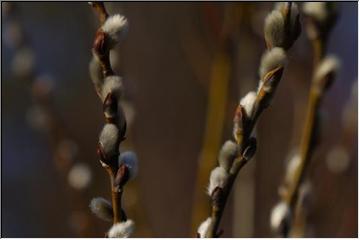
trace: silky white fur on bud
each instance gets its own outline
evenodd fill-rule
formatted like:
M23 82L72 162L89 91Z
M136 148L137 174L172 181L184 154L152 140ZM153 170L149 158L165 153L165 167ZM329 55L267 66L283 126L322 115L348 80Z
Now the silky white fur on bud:
M109 201L103 198L99 197L91 199L90 206L89 206L92 212L98 217L106 221L112 221L113 219L113 210L111 205Z
M283 44L285 36L284 37L285 32L284 29L285 21L283 16L280 11L276 10L274 10L266 17L265 21L264 30L264 36L266 40L266 42L270 43L272 47L279 47Z
M301 27L299 21L299 11L297 5L294 3L291 4L291 8L288 9L288 3L278 3L273 11L266 17L264 27L264 36L269 48L277 47L281 47L287 49L292 46L292 45L299 35L301 30ZM286 14L287 10L289 10L290 18L287 18Z
M289 183L292 181L292 177L293 178L296 171L299 167L301 162L301 158L299 154L294 154L290 159L287 165L285 179L286 182Z
M99 139L99 141L102 145L105 155L109 155L112 156L115 152L117 148L118 148L117 143L119 137L118 133L118 129L116 125L108 123L106 124L105 124L101 132Z
M130 179L132 179L136 177L138 170L138 162L137 157L135 153L131 151L127 151L122 153L121 153L119 157L119 165L121 164L125 164L127 167L129 171L130 177Z
M128 219L126 222L122 222L114 224L110 229L108 232L108 236L111 238L128 238L134 232L135 226L134 222L132 220Z
M101 27L103 31L109 35L111 40L110 44L110 48L112 48L118 44L121 40L123 36L126 32L128 28L128 23L127 19L123 16L119 14L114 14L116 15L109 16Z
M276 69L278 67L282 67L285 65L286 59L286 55L285 51L281 48L276 47L264 53L261 59L260 69L259 70L260 78L263 79L266 74L272 70Z
M229 172L233 162L237 155L237 145L233 141L227 140L223 145L219 153L218 162L219 162L219 166L223 168L228 172Z
M206 234L208 230L211 223L211 219L209 216L207 219L200 224L200 226L199 226L197 231L200 236L200 238L205 238L206 236Z
M224 168L220 167L217 167L213 169L210 175L208 190L208 195L211 196L214 190L218 187L223 188L225 185L228 175L228 174Z
M290 221L290 214L291 214L289 206L284 202L280 202L274 207L271 213L270 224L271 227L273 231L278 232L284 223L286 223L286 221Z
M325 57L319 64L317 68L314 76L314 80L316 81L320 81L327 75L331 73L335 73L338 71L339 67L339 62L337 58L332 56L327 56L329 57Z
M325 2L305 2L303 5L303 13L315 19L320 22L326 21L329 15L329 13L326 6L327 3Z
M256 92L252 91L250 91L240 100L240 104L245 110L246 114L248 117L251 116L253 110L254 104L256 100L257 95Z
M117 76L109 76L104 79L104 83L102 89L101 96L102 94L102 100L104 101L106 97L109 93L111 93L116 96L119 101L121 97L123 92L123 86L121 77Z

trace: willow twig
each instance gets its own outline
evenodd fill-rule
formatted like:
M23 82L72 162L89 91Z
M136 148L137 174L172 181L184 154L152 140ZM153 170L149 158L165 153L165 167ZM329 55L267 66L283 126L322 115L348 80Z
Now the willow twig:
M307 19L307 32L312 44L313 49L314 69L311 86L310 86L306 117L301 139L298 156L290 162L294 167L289 166L284 183L280 189L281 198L286 207L282 208L276 207L273 211L272 219L279 219L279 221L272 221L276 231L283 236L287 237L291 230L296 207L299 197L299 190L302 184L313 153L318 143L319 116L322 99L333 81L338 65L336 59L329 57L325 57L328 35L334 23L335 16L334 9L329 7L329 3L306 3L304 9ZM319 17L319 11L323 11L324 16ZM282 212L278 209L284 209ZM319 10L315 11L316 7Z
M216 50L214 58L211 65L210 77L210 81L208 89L208 100L206 118L205 131L204 131L202 147L199 158L196 180L194 191L194 199L192 209L192 222L191 231L194 232L197 228L198 222L207 215L208 209L206 205L208 199L203 194L202 190L207 181L208 173L213 167L216 161L217 150L221 145L221 137L223 132L223 128L225 116L226 102L228 95L228 87L231 77L232 60L229 49L232 49L230 30L232 21L236 18L236 12L232 9L236 6L232 6L224 6L224 14L225 16L223 20L217 19L213 19L211 26L213 31L213 35L218 44ZM204 7L204 13L209 15L209 9L213 9L211 5ZM221 26L220 28L215 27L219 21Z
M94 213L98 216L106 216L104 219L112 219L113 225L106 235L110 237L127 237L131 235L134 229L134 224L132 220L128 220L125 212L122 207L122 197L124 189L124 185L136 174L136 156L132 153L127 152L120 154L119 148L122 141L125 140L126 126L126 121L121 103L121 97L123 94L123 88L122 79L115 74L110 63L110 52L119 42L127 27L127 20L122 16L118 14L110 16L107 12L103 2L91 2L90 4L98 14L101 25L96 33L92 50L94 57L90 65L90 74L94 83L95 89L103 104L103 110L106 123L100 135L97 151L101 164L108 174L110 181L112 205L108 204L102 199L94 199L90 205ZM109 206L112 208L112 216L107 216Z
M284 49L290 48L298 37L300 31L300 27L298 19L298 12L295 4L282 4L267 17L264 30L266 43L268 50L263 56L259 70L260 78L259 86L257 92L249 92L240 102L235 112L233 136L235 141L227 141L220 150L219 161L219 166L214 169L210 175L210 181L208 189L208 193L211 197L212 203L211 214L209 218L200 225L198 231L199 237L217 237L221 234L218 230L222 215L231 189L238 173L254 155L256 150L256 139L252 136L252 132L261 113L269 106L283 73L286 56Z

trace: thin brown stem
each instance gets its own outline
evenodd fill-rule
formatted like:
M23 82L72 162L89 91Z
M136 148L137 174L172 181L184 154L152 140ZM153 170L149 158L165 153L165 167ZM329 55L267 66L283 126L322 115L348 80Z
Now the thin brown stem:
M310 86L306 117L300 144L299 164L294 173L290 183L286 183L283 198L284 201L289 205L291 213L295 213L296 206L299 198L299 190L304 180L307 168L309 166L312 155L317 143L318 131L317 133L319 118L320 104L326 89L323 85L319 87L319 83L315 79L315 73L320 63L324 58L326 53L327 39L327 35L322 35L315 38L311 41L313 49L313 78L311 86ZM285 238L288 236L292 226L290 225L289 227L283 230L282 234ZM291 220L289 224L292 224Z
M125 213L122 209L122 204L121 204L123 189L123 185L115 183L115 178L119 168L117 158L120 154L118 147L112 159L106 159L106 156L102 152L101 147L98 152L101 160L107 164L102 164L105 169L108 173L110 179L111 189L111 194L113 213L113 224L125 221L127 218ZM93 46L93 51L100 65L104 79L114 74L110 61L110 54L109 37L100 27L96 33ZM103 105L103 109L106 122L117 125L118 129L118 137L116 146L119 146L124 139L126 127L122 126L118 121L120 117L124 117L118 112L122 112L121 106L118 107L119 99L111 93L109 93L104 100ZM103 2L92 2L91 5L98 14L100 22L102 25L109 16Z
M290 186L287 194L285 200L289 205L292 210L295 206L297 200L299 188L302 182L314 148L315 146L316 131L316 127L317 117L319 109L320 97L319 93L312 88L310 91L309 101L305 123L302 136L300 152L300 164L296 171L294 175L293 182Z
M317 67L320 61L324 56L326 51L326 41L325 41L320 37L313 40L312 39L313 51L313 55L314 53L313 59L313 63L314 69Z
M95 2L90 2L90 3L94 10L98 13L100 22L102 25L105 22L109 15L108 12L107 12L103 2L99 1Z

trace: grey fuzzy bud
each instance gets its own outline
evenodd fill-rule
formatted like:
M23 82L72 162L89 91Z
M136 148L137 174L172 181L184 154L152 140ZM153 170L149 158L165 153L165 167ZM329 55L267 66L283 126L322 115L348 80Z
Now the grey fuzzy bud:
M308 20L310 20L307 26L307 33L310 39L322 38L326 38L335 23L337 18L338 12L336 8L336 4L333 2L308 2L303 4L303 9L304 15L306 15Z
M102 147L103 153L104 151L105 156L109 157L113 156L118 148L118 142L119 138L118 129L115 124L105 124L105 125L102 130L99 139L99 141Z
M290 207L284 202L280 202L272 209L270 221L270 225L273 231L280 234L287 230L290 225L291 218L291 214Z
M229 175L223 167L218 166L211 171L210 176L208 188L208 195L211 196L214 191L217 187L222 188L224 188L228 177Z
M284 33L284 28L285 22L284 18L280 11L276 10L274 10L266 17L265 21L264 30L264 36L267 43L270 47L280 47L283 45L285 32Z
M295 3L291 3L291 7L289 9L289 3L279 3L276 7L265 19L264 32L265 39L268 46L268 48L279 47L283 48L286 50L290 48L299 36L301 31L301 27L299 19L299 11L297 6Z
M103 83L101 94L103 102L109 93L112 93L117 99L119 101L122 95L123 91L123 86L121 77L117 76L109 76L104 79L104 85Z
M197 230L198 233L200 238L205 238L210 226L212 221L210 216L206 220L201 223Z
M127 238L131 236L134 231L135 227L133 220L129 219L124 222L116 223L112 226L108 232L108 237L111 238Z
M107 19L101 28L104 32L110 36L110 38L109 47L112 48L116 46L122 39L123 37L126 33L128 29L128 23L127 19L123 16L119 14L115 14L107 18Z
M303 11L305 15L312 18L319 23L324 23L328 22L330 18L334 17L337 13L333 3L323 2L305 2L303 6Z
M111 205L109 201L103 198L99 197L92 199L89 206L92 212L98 217L103 220L108 221L112 221L113 219L113 210Z
M131 151L127 151L122 153L121 153L119 157L119 166L122 164L126 165L127 169L128 168L130 176L130 179L132 179L136 177L138 170L138 162L137 157L135 153Z
M337 58L332 56L328 56L323 59L319 64L315 72L314 77L314 82L321 88L320 90L326 89L329 87L333 80L334 75L338 72L339 66L339 62Z
M264 54L261 59L260 69L259 70L260 78L264 80L265 75L271 71L279 67L284 67L284 66L286 62L286 55L285 51L281 48L276 47L264 53Z
M249 91L240 101L240 105L244 108L247 117L251 117L256 100L257 96L256 92L253 91Z
M237 145L233 142L229 140L228 139L223 145L220 151L218 159L219 165L220 167L224 168L227 172L229 171L231 167L233 162L237 155Z

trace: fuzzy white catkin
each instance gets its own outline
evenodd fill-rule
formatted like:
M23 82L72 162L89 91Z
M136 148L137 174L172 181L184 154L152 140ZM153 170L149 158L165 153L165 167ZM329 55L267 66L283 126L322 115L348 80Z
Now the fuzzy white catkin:
M264 53L264 54L261 59L261 62L259 72L261 79L263 79L266 74L270 71L273 70L278 67L284 66L286 61L286 55L285 51L282 48L276 47L268 51Z
M108 236L111 238L126 238L130 237L133 232L134 232L135 226L134 222L132 220L128 219L126 222L122 222L114 224L110 229L108 233Z
M225 185L226 180L228 176L228 174L224 168L220 167L217 167L213 169L210 175L208 190L208 195L211 196L214 190L218 187L223 188Z
M273 231L279 231L279 229L283 223L285 221L289 221L290 219L290 209L288 205L284 202L280 202L274 207L271 213L270 224L271 227Z
M303 5L303 13L315 19L320 22L326 21L326 18L327 20L329 14L326 5L328 3L324 2L305 2Z
M200 236L200 238L205 238L206 232L207 232L209 227L211 223L211 218L209 217L204 221L202 222L198 228L198 230L197 231Z
M76 163L71 169L68 174L68 182L70 186L76 189L78 189L80 190L85 188L88 187L91 181L92 174L90 169L89 166L83 163Z
M240 104L245 110L247 116L251 116L253 110L254 104L256 100L257 95L256 92L252 91L250 91L240 100Z
M118 138L119 138L118 134L118 130L117 126L113 124L108 123L106 124L105 124L102 130L99 138L99 142L102 144L103 150L106 155L113 155L118 147L117 144Z
M101 93L103 102L105 100L106 96L110 93L114 94L117 98L119 100L120 100L123 90L123 86L121 77L117 76L109 76L104 79L104 83L102 87L102 91Z
M316 70L315 75L314 77L315 81L320 81L327 75L332 72L336 72L338 70L339 66L339 62L337 58L333 56L327 56L329 57L325 57L320 63Z
M287 165L285 180L287 182L291 182L292 179L294 175L300 164L301 159L299 154L296 154L292 156Z
M138 172L138 162L137 157L135 153L131 151L128 151L121 153L119 157L119 165L121 164L125 164L128 168L130 175L130 179L131 179L135 178Z
M266 17L264 27L264 36L266 40L266 41L270 43L272 47L277 46L277 47L282 46L283 42L284 42L285 34L284 28L285 22L284 18L280 11L276 10L274 10Z
M101 219L105 220L106 221L112 221L113 218L112 207L109 201L103 198L99 197L92 199L89 206L92 212Z
M237 145L233 142L229 140L223 144L223 145L219 153L218 162L219 162L219 166L223 168L224 168L228 173L236 156L237 152Z
M127 19L123 16L119 14L115 14L107 18L105 22L101 27L103 31L109 35L111 40L110 44L110 48L112 48L121 41L121 40L123 36L126 32L128 28L128 23Z

